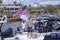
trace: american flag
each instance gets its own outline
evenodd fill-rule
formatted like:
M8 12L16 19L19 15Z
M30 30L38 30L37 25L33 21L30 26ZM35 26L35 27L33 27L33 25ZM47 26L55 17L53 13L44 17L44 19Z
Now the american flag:
M19 15L24 15L29 13L30 12L26 9Z
M27 10L27 6L26 5L20 8L16 11L16 14L21 15L23 11L25 11L26 8Z
M17 10L16 12L20 17L22 20L27 21L29 17L28 13L30 12L27 10L27 6L23 6L23 7Z

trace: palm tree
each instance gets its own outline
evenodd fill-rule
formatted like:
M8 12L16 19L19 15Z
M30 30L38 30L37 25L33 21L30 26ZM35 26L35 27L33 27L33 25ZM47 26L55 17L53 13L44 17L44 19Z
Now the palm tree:
M1 13L3 9L0 7L0 13ZM2 0L0 0L0 5L1 7Z
M5 5L3 8L3 10L4 12L2 13L7 14L6 11L7 9Z
M45 9L46 11L52 14L55 13L57 13L57 8L51 5L48 5Z
M0 5L1 7L2 0L0 0Z
M0 0L0 5L1 7L2 0Z

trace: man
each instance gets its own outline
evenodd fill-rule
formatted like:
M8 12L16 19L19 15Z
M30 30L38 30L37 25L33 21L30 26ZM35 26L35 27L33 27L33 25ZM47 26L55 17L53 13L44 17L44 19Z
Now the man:
M28 33L28 37L32 38L30 37L32 37L32 31L33 31L32 27L33 21L31 17L29 17L27 27L28 25L27 29Z
M27 22L27 26L28 36L31 38L32 37L33 27L32 25L37 22L39 21L37 21L32 19L31 16L30 16Z

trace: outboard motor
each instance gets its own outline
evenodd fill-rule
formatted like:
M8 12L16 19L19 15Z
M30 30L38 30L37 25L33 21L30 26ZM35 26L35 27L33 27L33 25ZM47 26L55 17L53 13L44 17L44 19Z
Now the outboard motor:
M7 21L7 16L5 15L0 15L0 32L1 40L4 40L5 37L10 37L8 36L12 35L12 28L7 28L2 30L3 23L6 23Z
M4 27L6 28L2 28L2 34L4 38L10 37L14 36L13 35L12 36L13 32L12 28L8 27L9 28ZM4 29L4 30L3 31L3 29Z

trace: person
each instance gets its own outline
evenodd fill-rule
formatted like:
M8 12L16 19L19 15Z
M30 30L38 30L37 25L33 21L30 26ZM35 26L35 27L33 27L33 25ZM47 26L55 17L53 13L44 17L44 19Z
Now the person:
M38 32L39 28L38 25L39 27L38 22L35 22L34 25L34 31Z
M39 33L42 33L43 28L43 24L40 20L38 23L39 31L38 29Z
M26 30L24 30L26 26L26 22L23 21L21 25L22 27L21 33L22 31L22 33Z
M32 27L33 21L31 17L29 17L27 25L27 29L28 33L27 35L30 39L32 37L32 33L33 31Z
M47 32L52 32L52 27L53 29L52 25L53 25L52 21L48 21L47 23L47 27L46 25Z
M17 25L17 32L21 34L21 28L22 30L21 26Z

